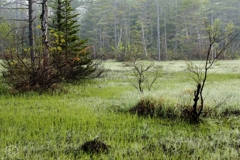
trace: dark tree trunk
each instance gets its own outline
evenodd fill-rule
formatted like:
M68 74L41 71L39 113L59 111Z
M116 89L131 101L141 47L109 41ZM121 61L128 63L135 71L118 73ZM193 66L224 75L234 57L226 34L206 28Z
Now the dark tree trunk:
M29 41L30 51L31 63L34 68L35 66L35 59L34 46L33 31L33 19L34 21L33 14L33 0L28 0L28 5L29 17L28 22L29 20L29 36L28 34Z
M194 94L194 100L193 98L194 103L193 106L193 110L191 114L192 114L191 121L193 123L199 123L199 117L197 109L199 97L200 96L200 92L202 88L201 84L198 84L197 87L197 89Z

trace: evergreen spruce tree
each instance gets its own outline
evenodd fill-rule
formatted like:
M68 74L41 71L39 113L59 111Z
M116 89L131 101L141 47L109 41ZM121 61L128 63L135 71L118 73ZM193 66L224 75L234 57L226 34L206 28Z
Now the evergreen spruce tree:
M93 61L90 57L90 53L86 44L86 40L82 40L77 34L79 30L79 26L76 19L78 15L73 13L74 9L71 6L71 0L55 0L53 7L54 16L52 17L51 32L54 36L55 40L51 50L53 51L53 63L56 68L62 76L62 78L68 81L71 80L78 80L88 78L94 76L94 77L102 75L102 71L99 67L100 63Z

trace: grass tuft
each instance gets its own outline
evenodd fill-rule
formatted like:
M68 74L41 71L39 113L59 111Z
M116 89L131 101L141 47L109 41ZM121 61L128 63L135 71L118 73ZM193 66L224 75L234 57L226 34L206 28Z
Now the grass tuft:
M175 106L171 103L163 98L156 97L150 96L152 97L147 96L149 97L144 97L133 107L129 110L130 112L131 113L146 117L150 116L151 117L166 118L174 120L180 118L180 115L182 108Z

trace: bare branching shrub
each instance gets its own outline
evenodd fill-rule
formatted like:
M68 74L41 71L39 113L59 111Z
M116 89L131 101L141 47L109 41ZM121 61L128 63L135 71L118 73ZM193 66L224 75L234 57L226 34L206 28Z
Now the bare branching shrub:
M147 88L148 91L151 91L152 87L153 89L155 83L161 75L162 71L162 67L158 66L155 66L153 62L149 63L145 62L140 62L136 60L134 60L131 62L124 63L131 71L131 75L133 78L127 76L129 83L135 88L142 93L143 93L146 88Z
M221 58L221 57L226 50L233 41L238 35L233 35L233 25L231 22L226 26L225 30L222 29L222 25L220 20L218 19L211 25L207 24L209 23L205 23L207 36L209 41L208 43L208 47L206 51L206 57L205 62L203 66L197 66L193 63L188 63L187 66L188 71L191 73L191 77L193 78L196 83L197 88L194 93L194 100L193 98L194 103L192 107L192 109L190 113L190 119L192 123L199 123L199 118L202 113L204 105L204 102L203 91L207 81L208 73L211 68L217 59ZM214 51L214 55L212 55L213 50ZM198 103L199 101L200 99L200 104Z

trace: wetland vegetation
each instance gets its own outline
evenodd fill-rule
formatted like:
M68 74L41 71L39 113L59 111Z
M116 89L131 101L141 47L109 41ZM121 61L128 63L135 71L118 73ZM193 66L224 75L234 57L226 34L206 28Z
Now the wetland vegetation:
M1 86L0 105L0 121L1 125L0 136L0 151L1 159L105 159L238 159L240 151L239 115L240 93L239 80L240 76L239 65L239 61L221 61L217 62L210 74L204 94L207 95L206 102L206 106L204 111L209 116L202 116L200 125L190 125L189 122L183 120L180 115L183 108L192 105L193 101L192 99L195 85L187 74L186 65L185 61L177 61L155 62L155 65L161 65L163 70L163 75L156 83L157 89L148 92L140 93L132 86L128 83L126 75L127 71L122 63L111 61L104 62L104 66L107 71L104 78L72 84L65 84L65 93L56 91L49 93L38 94L34 92L30 92L18 94L10 94L6 86ZM170 117L160 114L153 117L147 116L140 116L128 112L142 99L147 99L155 104L159 104L164 108L162 113L172 112L180 116ZM83 144L96 139L104 143L108 148L108 152L102 152L95 154L89 153L82 150ZM13 152L7 152L10 148Z

